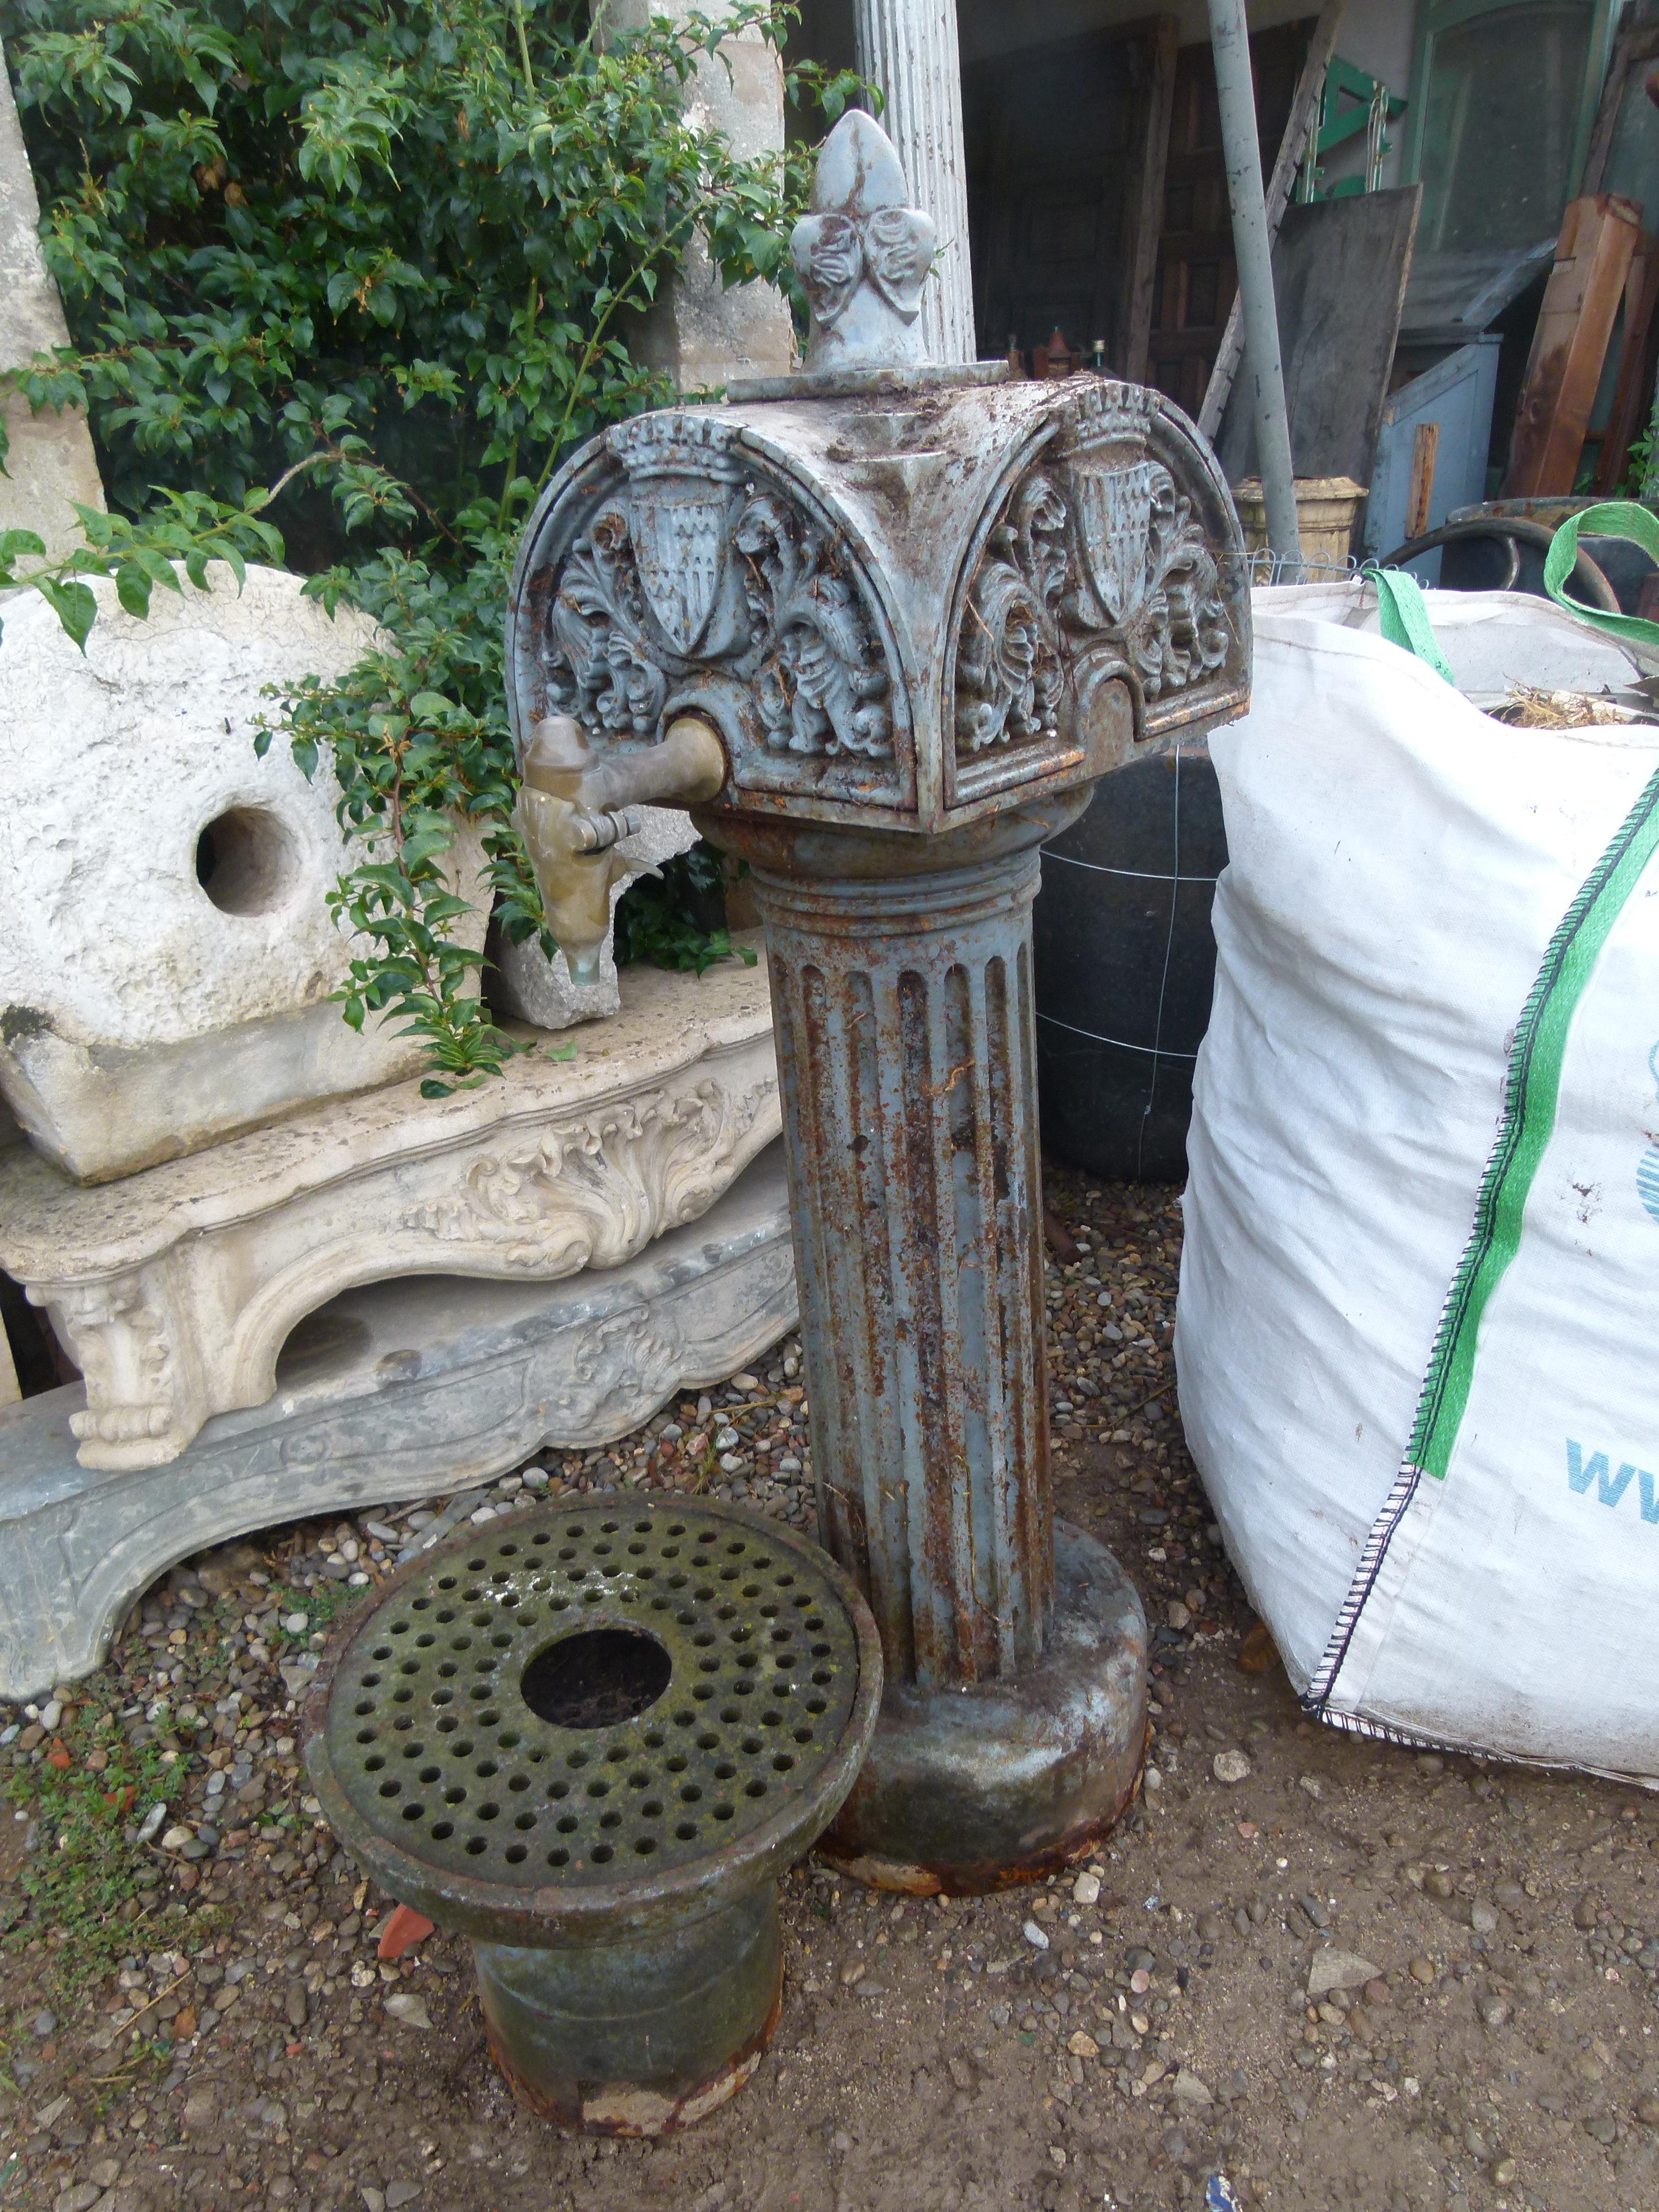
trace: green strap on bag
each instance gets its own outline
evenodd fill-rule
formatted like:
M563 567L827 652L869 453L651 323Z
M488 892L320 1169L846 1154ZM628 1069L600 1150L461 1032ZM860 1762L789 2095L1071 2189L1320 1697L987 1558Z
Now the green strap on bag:
M1452 669L1432 630L1421 588L1415 578L1403 569L1382 568L1374 562L1366 564L1361 574L1376 585L1378 592L1381 635L1387 641L1407 650L1423 661L1449 684L1455 684Z
M1659 623L1643 617L1607 611L1587 605L1569 595L1565 587L1577 562L1579 534L1619 538L1636 544L1659 563L1659 518L1643 504L1624 501L1596 504L1567 518L1556 531L1546 556L1543 576L1548 595L1574 616L1615 637L1647 647L1650 653L1659 653Z

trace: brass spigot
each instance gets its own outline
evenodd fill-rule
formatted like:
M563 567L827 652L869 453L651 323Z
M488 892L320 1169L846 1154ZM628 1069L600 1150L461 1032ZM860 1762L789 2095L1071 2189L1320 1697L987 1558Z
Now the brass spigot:
M568 715L549 716L536 725L524 757L522 783L514 816L536 876L550 932L566 955L573 983L597 982L604 944L611 926L611 890L630 865L616 848L643 826L637 808L651 802L685 807L714 798L726 780L726 752L713 726L699 715L677 715L659 744L635 751L595 752L581 724Z

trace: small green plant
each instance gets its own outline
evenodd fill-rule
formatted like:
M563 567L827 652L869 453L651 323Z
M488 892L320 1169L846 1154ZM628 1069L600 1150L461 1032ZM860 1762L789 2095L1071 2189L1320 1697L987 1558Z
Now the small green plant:
M273 708L273 727L309 773L331 762L362 856L332 895L337 918L364 944L341 997L348 1022L396 1021L426 1045L435 1096L494 1073L522 1045L489 1018L477 956L456 942L469 891L453 876L454 825L468 821L483 840L485 886L508 939L551 940L511 812L516 787L501 667L507 581L517 537L561 459L597 429L668 396L664 380L630 355L627 335L699 237L726 281L793 282L787 235L808 192L811 149L747 160L686 114L687 88L739 35L780 40L791 11L762 0L610 36L583 0L0 0L0 24L42 207L42 244L64 301L72 343L0 377L35 407L86 407L112 512L83 514L85 544L50 565L28 532L0 539L0 586L30 581L83 644L97 611L91 580L113 576L121 604L139 613L155 589L207 583L210 562L289 559L330 611L344 602L374 617L386 641L335 684L307 684ZM630 940L699 967L721 956L659 907ZM787 90L832 120L859 88L854 78L792 70Z
M94 1722L77 1711L59 1733L67 1765L51 1761L11 1770L0 1792L9 1815L21 1811L33 1822L33 1846L17 1881L14 1905L21 1905L3 1940L13 1949L41 1935L51 1939L40 1968L44 1994L53 2007L67 2002L141 1942L148 1891L158 1886L148 1847L127 1839L150 1807L177 1792L158 1743L134 1747L123 1732L104 1717ZM135 1916L130 1904L136 1899L143 1909Z
M327 1632L341 1614L348 1610L363 1593L346 1588L301 1590L276 1583L268 1590L268 1601L277 1607L280 1622L271 1638L272 1649L288 1648L304 1644L313 1633ZM284 1620L302 1614L306 1617L306 1626L292 1632L282 1625Z
M616 917L616 956L620 964L640 961L665 969L701 974L717 962L734 956L752 967L757 957L748 946L733 943L725 922L725 872L719 854L702 843L665 861L659 872L637 878L619 902Z

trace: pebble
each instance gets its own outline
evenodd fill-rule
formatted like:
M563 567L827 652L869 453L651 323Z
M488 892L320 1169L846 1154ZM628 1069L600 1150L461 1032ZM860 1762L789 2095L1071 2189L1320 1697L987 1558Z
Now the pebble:
M1334 1990L1344 1991L1361 1987L1377 1978L1380 1970L1371 1962L1354 1954L1328 1947L1315 1953L1310 1969L1306 1992L1311 2003Z
M1101 1877L1091 1871L1084 1871L1077 1876L1073 1887L1073 1898L1079 1905L1091 1906L1097 1903L1102 1889Z
M1029 1919L1024 1923L1022 1933L1026 1942L1039 1952L1047 1951L1049 1948L1050 1939L1046 1931L1033 1920Z
M400 2208L415 2203L422 2195L422 2185L411 2181L402 2180L391 2183L386 2190L384 2198L386 2212L400 2212Z
M385 1999L385 2011L390 2017L404 2025L423 2030L430 2030L433 2026L425 2002L420 1996L411 1991L399 1990Z
M1084 2059L1091 2059L1099 2057L1099 2045L1087 2033L1079 2030L1073 2033L1067 2042L1067 2049L1073 2055Z
M1489 1905L1478 1903L1471 1907L1470 1923L1473 1932L1488 1936L1496 1932L1498 1923L1497 1912Z
M1211 2105L1215 2101L1213 2094L1200 2076L1183 2065L1178 2069L1173 2087L1172 2094L1176 2100L1194 2107L1200 2107Z
M1244 1753L1238 1749L1229 1749L1216 1753L1211 1766L1216 1781L1224 1784L1231 1785L1242 1783L1249 1778L1252 1771L1251 1763Z
M96 2184L88 2180L70 2185L58 2192L53 2201L53 2212L90 2212L103 2193Z
M1433 1963L1427 1957L1419 1956L1412 1960L1408 1967L1408 1972L1414 1980L1424 1984L1432 1984L1437 1978L1437 1970Z

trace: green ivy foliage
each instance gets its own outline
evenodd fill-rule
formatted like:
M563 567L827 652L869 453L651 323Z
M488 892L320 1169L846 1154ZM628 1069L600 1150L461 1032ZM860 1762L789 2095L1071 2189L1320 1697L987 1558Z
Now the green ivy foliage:
M0 586L32 581L83 644L97 610L88 577L113 576L122 605L142 613L154 589L205 584L210 562L289 561L330 611L344 601L375 617L386 641L337 684L307 683L276 710L276 726L308 773L328 756L364 856L331 895L339 921L367 940L343 997L346 1019L397 1018L428 1045L434 1094L498 1070L518 1045L491 1021L480 995L480 959L454 941L465 902L445 866L458 814L479 825L501 921L514 941L545 930L538 893L509 818L516 787L502 686L506 583L519 531L562 458L597 429L668 396L628 348L629 316L647 307L699 234L726 282L793 282L786 241L808 191L810 150L749 160L686 117L686 87L739 34L780 41L791 11L763 0L612 35L572 0L0 0L0 23L42 206L42 240L68 314L72 344L3 377L34 405L87 408L112 513L84 515L86 543L50 566L27 532L0 536ZM858 84L795 69L787 88L833 120Z

